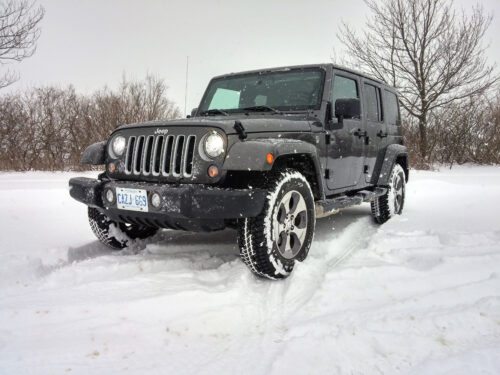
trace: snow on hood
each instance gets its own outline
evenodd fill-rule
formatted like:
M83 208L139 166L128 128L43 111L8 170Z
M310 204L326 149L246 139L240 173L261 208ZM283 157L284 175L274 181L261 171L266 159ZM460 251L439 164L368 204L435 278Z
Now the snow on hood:
M124 125L117 129L123 129L147 127L197 126L210 127L216 127L221 129L227 134L236 134L234 127L235 121L240 121L244 127L247 133L286 131L296 131L298 132L311 130L311 121L305 114L293 115L267 115L247 116L239 114L238 115L226 116L199 117L166 121L154 121Z

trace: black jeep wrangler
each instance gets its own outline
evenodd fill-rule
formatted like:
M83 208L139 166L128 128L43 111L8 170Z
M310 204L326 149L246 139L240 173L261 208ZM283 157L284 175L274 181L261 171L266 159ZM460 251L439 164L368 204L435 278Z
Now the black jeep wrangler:
M335 213L344 208L364 202L371 202L371 212L376 222L381 223L402 212L409 169L408 153L403 143L397 94L394 89L380 82L350 70L329 64L270 69L225 75L211 79L200 104L187 119L139 123L118 127L106 142L97 143L85 149L81 163L106 166L106 170L98 179L74 178L69 181L71 197L87 205L91 228L100 241L114 249L124 248L134 240L152 236L161 228L191 231L217 231L228 227L237 229L241 258L254 274L274 279L285 278L291 273L296 262L306 259L313 237L316 219Z

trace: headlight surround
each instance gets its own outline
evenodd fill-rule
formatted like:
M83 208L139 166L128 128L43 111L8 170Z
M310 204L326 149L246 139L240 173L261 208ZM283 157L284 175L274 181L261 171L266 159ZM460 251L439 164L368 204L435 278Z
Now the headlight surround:
M215 158L223 154L224 150L224 138L217 132L213 131L206 136L204 142L204 150L206 155L211 158Z
M124 152L126 147L126 140L124 136L118 135L113 138L110 145L110 153L112 157L117 157L122 156Z

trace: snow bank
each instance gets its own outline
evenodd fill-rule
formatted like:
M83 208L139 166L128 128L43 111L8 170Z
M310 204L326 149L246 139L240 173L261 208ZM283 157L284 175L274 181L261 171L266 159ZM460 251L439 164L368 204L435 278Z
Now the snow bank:
M0 181L0 374L86 374L96 373L165 374L305 374L498 374L500 370L500 184L500 168L468 167L438 172L413 172L407 190L405 213L380 227L373 224L366 204L317 221L317 233L307 261L298 265L290 277L281 283L254 278L238 258L234 231L200 234L165 231L133 248L111 253L95 240L88 225L84 206L70 199L67 190L68 173L2 173Z

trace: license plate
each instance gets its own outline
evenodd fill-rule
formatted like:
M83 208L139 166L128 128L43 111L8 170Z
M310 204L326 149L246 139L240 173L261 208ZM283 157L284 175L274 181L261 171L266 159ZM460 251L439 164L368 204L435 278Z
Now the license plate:
M135 211L148 212L148 203L147 194L146 190L139 189L121 188L116 188L117 208L119 209L130 210Z

